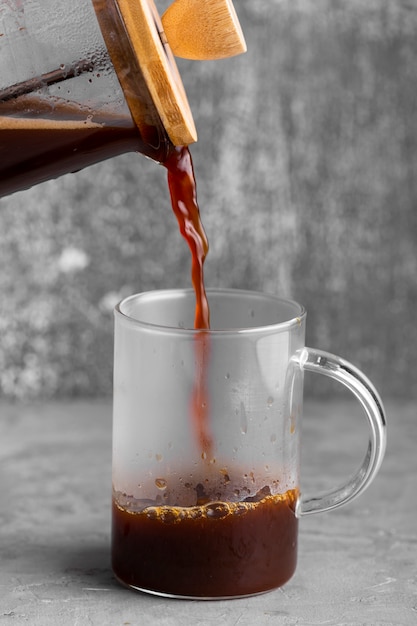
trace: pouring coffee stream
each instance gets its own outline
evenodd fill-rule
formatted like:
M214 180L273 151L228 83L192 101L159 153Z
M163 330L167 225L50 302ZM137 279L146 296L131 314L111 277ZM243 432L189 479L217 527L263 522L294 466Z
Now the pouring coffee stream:
M180 232L186 241L191 251L191 277L196 299L195 309L194 328L201 330L195 336L195 363L196 367L194 385L190 400L190 414L197 444L201 451L203 460L211 458L213 443L209 427L209 398L206 386L206 372L209 364L210 352L210 345L209 336L203 331L210 328L210 310L205 288L204 275L204 263L208 250L208 241L200 217L199 207L197 201L196 185L191 156L187 147L176 149L165 163L168 171L168 181L173 211L177 218Z

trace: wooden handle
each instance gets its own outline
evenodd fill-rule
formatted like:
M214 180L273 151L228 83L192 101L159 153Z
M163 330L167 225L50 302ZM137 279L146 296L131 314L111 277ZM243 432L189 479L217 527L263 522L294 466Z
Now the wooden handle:
M196 60L211 60L225 58L237 55L246 51L246 42L231 0L175 0L162 16L162 22L165 34L174 56Z

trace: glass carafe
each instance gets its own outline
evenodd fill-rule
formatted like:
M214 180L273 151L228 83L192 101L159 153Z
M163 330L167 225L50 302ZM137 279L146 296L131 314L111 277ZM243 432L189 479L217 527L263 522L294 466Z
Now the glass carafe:
M159 15L152 0L0 0L0 197L128 151L137 151L157 161L164 161L173 145L187 145L196 140L196 131L179 73Z

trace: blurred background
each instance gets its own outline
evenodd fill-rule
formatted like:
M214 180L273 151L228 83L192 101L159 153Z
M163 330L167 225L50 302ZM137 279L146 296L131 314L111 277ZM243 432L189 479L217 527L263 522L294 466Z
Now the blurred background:
M202 63L178 61L200 138L191 149L197 178L201 215L211 245L206 264L206 285L263 290L296 299L308 307L308 345L338 353L363 368L384 396L417 397L417 330L415 314L417 289L417 1L406 0L234 0L247 42L248 54L230 60ZM190 286L190 256L171 212L164 168L140 156L126 155L0 200L0 394L3 399L32 401L40 398L101 397L112 394L113 306L123 296L142 290ZM309 381L309 393L319 395L330 391L315 381Z

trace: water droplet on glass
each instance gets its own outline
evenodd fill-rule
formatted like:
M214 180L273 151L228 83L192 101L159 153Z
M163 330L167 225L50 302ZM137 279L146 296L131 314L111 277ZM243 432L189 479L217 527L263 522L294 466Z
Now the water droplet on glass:
M248 425L248 421L245 407L243 403L244 402L241 402L240 407L240 418L241 422L240 423L241 433L243 434L247 434Z
M159 454L157 454L156 453L155 458L158 462L161 462L163 458L163 455Z
M222 468L220 471L221 475L222 474L224 481L225 484L229 484L231 482L230 479L230 477L227 468Z
M230 373L226 373L225 378L227 380L231 379L230 378Z
M156 480L155 478L155 484L157 488L162 490L166 489L167 485L167 481L165 479L161 478L157 478Z
M271 443L275 443L277 439L276 434L272 434L270 438Z
M267 400L267 406L270 407L272 406L274 402L274 398L271 396L269 396Z

